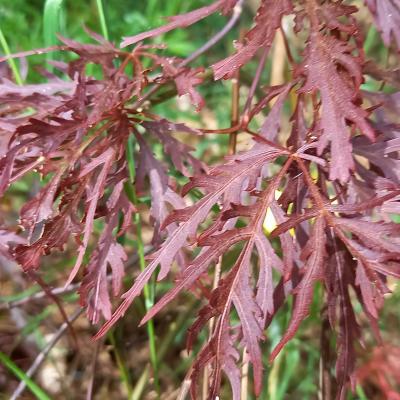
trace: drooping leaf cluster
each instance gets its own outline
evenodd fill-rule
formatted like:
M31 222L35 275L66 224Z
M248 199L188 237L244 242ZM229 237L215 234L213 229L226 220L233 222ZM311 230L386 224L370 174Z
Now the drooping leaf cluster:
M190 350L209 320L215 321L208 340L198 353L190 372L192 398L196 398L201 371L208 366L210 400L219 394L223 374L229 379L234 399L240 399L241 362L250 361L256 396L262 392L263 366L260 342L268 339L268 326L289 298L293 298L292 317L281 339L269 357L272 362L309 314L317 282L321 282L330 326L336 337L336 398L344 399L349 384L353 384L357 343L363 340L354 304L359 303L379 341L378 320L390 279L400 277L400 226L390 219L400 211L400 99L398 75L365 58L363 30L356 17L358 8L338 0L261 0L254 23L232 54L210 66L215 80L235 78L242 67L251 62L260 62L237 124L213 133L250 134L253 142L248 150L234 154L212 167L192 156L190 147L176 138L177 131L199 138L210 132L167 120L151 111L153 93L172 82L179 96L187 95L197 111L206 104L197 88L205 79L204 68L189 66L189 61L167 56L162 46L152 46L151 39L174 29L185 28L214 13L235 14L243 4L238 0L218 0L200 9L170 18L167 25L124 39L120 48L89 31L96 44L82 44L63 37L61 49L77 55L69 64L53 63L59 74L46 72L47 84L17 86L4 76L0 86L1 111L0 128L0 191L2 196L13 183L36 170L47 182L21 209L19 223L23 234L3 225L0 231L0 255L16 260L25 271L37 270L50 252L63 249L74 238L78 256L65 284L81 279L80 300L92 322L106 320L96 337L101 337L124 315L157 270L158 280L175 278L174 285L143 318L142 325L183 292L202 289L206 299L187 337ZM128 253L119 239L132 229L132 215L139 212L135 198L148 193L151 200L150 214L154 231L148 265L122 297L122 301L113 312L112 299L119 297ZM291 54L292 43L285 38L290 70L286 84L265 87L261 74L277 33L286 36L282 21L293 23L294 34L306 39L297 62ZM400 42L400 6L397 0L364 1L386 45L398 53ZM373 92L362 88L367 78L382 81L389 86ZM217 264L223 269L216 286L205 288ZM265 231L264 222L269 211L278 225L272 232ZM87 73L90 63L102 69L100 79ZM253 132L251 123L261 115L265 118L258 132ZM152 143L160 143L163 150L162 160L152 152ZM284 105L290 107L291 116L283 132ZM101 236L94 239L94 224L102 222ZM236 254L232 263L225 262L231 252ZM177 174L188 182L181 187ZM69 78L61 81L59 72Z

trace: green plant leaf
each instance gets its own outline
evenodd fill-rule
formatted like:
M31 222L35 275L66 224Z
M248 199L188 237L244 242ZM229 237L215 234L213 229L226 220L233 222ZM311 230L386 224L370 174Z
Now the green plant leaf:
M61 33L62 29L61 25L62 12L63 0L46 0L44 7L43 16L43 34L44 42L45 46L49 46L53 45L57 43L57 38L56 34Z
M23 83L21 76L16 63L14 59L10 58L8 61L8 63L13 73L14 77L16 83L21 86ZM2 48L5 55L8 56L11 54L9 46L7 41L0 27L0 43Z
M37 399L44 400L51 400L51 398L29 377L6 355L0 351L0 362L12 372L20 380L25 382L27 386L36 397Z
M104 9L103 1L101 0L96 0L97 9L98 11L101 29L103 37L107 40L109 40L109 36Z
M43 38L45 47L49 47L58 43L57 33L63 33L64 18L63 11L63 0L46 0L45 3L43 13ZM47 53L46 56L47 61L60 58L56 53Z

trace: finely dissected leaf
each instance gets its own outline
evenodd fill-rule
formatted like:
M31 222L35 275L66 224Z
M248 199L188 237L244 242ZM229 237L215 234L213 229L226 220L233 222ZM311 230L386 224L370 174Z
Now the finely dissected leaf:
M191 102L195 107L198 112L205 104L204 100L195 87L199 85L203 82L203 78L204 68L200 67L196 68L190 68L186 66L180 66L180 59L166 58L168 59L160 58L160 64L164 73L164 80L173 79L177 89L178 96L188 95Z
M327 36L317 32L311 34L306 51L305 61L298 72L306 77L306 81L300 91L304 93L318 90L321 97L321 114L320 127L322 131L318 143L318 151L320 155L330 142L331 159L330 168L330 180L338 179L342 181L347 181L349 177L349 171L354 169L354 164L350 139L350 132L346 120L351 121L365 135L370 139L374 139L375 134L373 129L367 120L368 113L355 103L358 88L362 80L361 69L356 59L351 54L352 48L346 43L339 40L332 36Z
M175 124L163 119L156 121L143 122L143 125L149 133L153 134L163 145L163 151L170 156L175 168L184 175L188 177L192 176L196 173L200 173L205 167L202 163L189 153L194 149L176 139L172 134L178 132L195 135L199 135L202 133L195 129L189 127L184 124ZM189 171L188 166L192 167L192 171Z
M80 234L82 228L73 213L73 209L67 209L64 214L59 215L46 224L41 238L32 244L24 244L18 245L15 249L15 258L24 270L38 269L41 257L45 254L49 254L52 248L57 248L61 250L70 237Z
M295 334L302 321L308 316L309 311L313 296L313 288L316 281L323 279L324 275L324 262L326 255L326 246L325 221L322 217L316 219L315 225L309 241L303 251L302 256L307 260L303 268L304 270L302 279L294 290L295 296L295 302L290 323L282 338L271 354L270 359L274 360L284 346Z
M217 347L214 353L217 360L223 357L223 350L219 345L222 334L220 330L224 320L228 315L232 302L237 311L241 322L241 329L243 336L243 343L246 347L253 369L255 390L256 394L260 394L262 387L262 365L261 354L258 341L263 338L262 329L268 312L272 313L271 305L273 281L270 266L264 264L266 254L271 254L271 248L269 243L260 239L262 235L262 224L268 205L272 203L275 191L279 185L283 175L291 163L286 163L278 175L272 181L266 190L261 194L256 204L252 207L235 206L229 216L233 218L240 214L254 217L253 223L236 235L231 231L224 232L223 235L247 241L235 265L226 277L220 283L219 287L213 291L209 304L203 309L204 313L200 312L200 316L193 326L190 339L190 343L207 320L216 315L220 315L220 324L210 342L214 342ZM249 275L250 257L254 247L259 251L260 264L259 283L265 285L265 289L258 286L257 297L250 285ZM215 241L221 242L222 237L211 237L203 240L206 245ZM278 258L273 256L270 262L279 269L281 262ZM216 371L214 380L218 381L218 375ZM271 293L264 293L268 288ZM265 304L264 300L265 297L269 298ZM269 272L264 270L269 267Z
M260 131L261 135L265 137L270 140L274 140L279 132L281 116L284 103L292 87L293 85L289 84L282 87L283 90L280 93L276 101L272 107L261 127Z
M71 94L76 87L76 82L65 81L60 79L55 76L51 76L48 82L36 84L27 84L23 86L19 86L8 80L3 78L0 85L0 97L2 101L19 102L29 102L29 105L36 107L45 102L50 106L50 101L54 101L58 98L59 102L63 99L56 95L65 92ZM53 102L52 109L55 105Z
M181 69L178 76L174 79L177 87L178 95L181 96L188 94L190 98L191 102L195 107L198 112L205 104L204 100L200 94L195 88L195 87L203 82L203 79L198 75L203 72L203 68L192 69L186 68L183 70Z
M321 21L326 24L329 29L338 29L343 32L354 34L356 30L353 21L343 21L342 16L349 16L354 13L358 11L357 7L350 5L346 5L341 1L337 1L335 2L327 2L323 4L319 7L315 9L315 11Z
M193 206L176 210L164 221L164 227L174 222L180 223L177 227L169 236L159 250L149 257L151 261L145 270L139 276L130 290L123 295L125 299L116 311L111 319L101 330L97 336L103 335L125 312L134 299L139 295L157 267L162 266L158 275L159 280L165 278L175 257L180 249L186 246L188 239L193 238L198 226L207 216L212 208L222 196L238 187L242 187L253 190L253 183L259 175L264 165L276 158L280 152L266 145L256 143L252 150L232 158L227 163L214 168L206 175L193 178L187 186L186 191L196 187L204 188L207 194ZM212 245L206 258L207 264L201 263L202 267L197 266L197 274L220 254ZM229 248L231 244L241 240L241 236L232 234L228 230L224 244L222 241L222 249ZM176 295L174 290L168 296L169 302ZM179 285L180 288L187 287L189 283L185 282ZM190 271L189 267L185 269L185 275ZM200 254L197 258L201 260L204 254ZM161 307L167 303L163 301Z
M10 253L10 245L13 244L23 244L26 242L25 239L12 232L8 230L0 229L0 256L12 259L12 257Z
M20 212L21 225L30 230L31 235L36 225L50 218L53 214L53 205L60 180L64 171L61 168L52 179L48 185L41 189L39 193L31 200L24 204Z
M347 285L347 281L345 276L346 272L342 269L339 274L339 278L340 282L339 287L339 296L340 310L339 327L340 325L337 348L338 346L338 356L336 364L336 373L338 385L337 399L344 400L346 395L346 381L354 379L355 357L355 353L354 342L360 338L360 329L358 324L352 307ZM341 264L338 268L342 268Z
M361 333L352 304L357 300L379 342L378 316L389 287L388 278L400 278L400 225L389 221L397 220L400 209L400 130L398 114L400 104L398 69L378 66L382 60L365 61L363 49L372 47L363 40L365 24L358 24L360 4L349 5L340 0L261 1L253 25L231 55L211 66L215 79L234 77L232 121L228 128L211 129L203 111L200 117L201 128L191 128L191 122L173 121L155 113L154 105L173 96L187 95L195 110L210 108L206 65L190 64L198 55L210 50L233 27L241 13L242 0L216 0L188 13L171 17L166 25L125 39L123 45L136 44L131 51L123 51L101 36L86 29L91 45L60 37L61 47L28 51L1 60L55 50L74 53L69 63L51 62L54 72L39 70L46 83L18 86L9 81L10 71L0 66L0 196L14 196L12 185L27 176L34 180L39 173L44 182L21 208L18 223L9 213L0 222L0 256L17 261L28 275L36 274L45 256L67 247L78 248L78 257L67 282L80 279L80 301L92 323L107 320L95 338L102 336L128 309L160 266L158 280L174 275L174 285L155 301L140 323L146 323L185 291L195 293L203 303L188 333L188 350L194 348L197 340L208 337L194 359L190 374L192 399L198 398L197 390L205 367L208 374L208 399L220 397L224 374L232 387L232 398L239 400L247 382L240 369L242 362L249 362L255 395L262 393L263 359L260 344L280 308L294 295L293 316L271 356L272 360L296 333L302 321L308 316L316 282L323 281L324 297L318 298L330 321L321 325L323 337L331 337L328 328L337 332L336 378L337 399L344 399L350 383L354 386L354 369ZM187 59L179 59L159 41L159 36L177 28L185 28L214 13L229 14L233 15L222 29ZM124 264L131 252L132 214L144 224L143 236L136 239L154 248L147 267L122 296L122 303L111 313L125 273ZM387 45L393 38L399 45L399 8L393 0L366 1ZM285 83L265 87L273 59L268 56L278 28L283 42L276 47L285 51ZM247 150L216 161L212 150L224 151L223 140L206 139L209 133L230 136L229 154L235 153L235 140L248 133L254 138ZM322 364L333 365L326 348L321 354ZM394 62L393 48L388 48L388 66ZM296 44L308 37L302 54ZM158 44L144 44L139 41L156 38ZM218 97L218 107L225 106L226 97ZM203 161L194 157L207 147ZM209 325L213 326L208 335L199 334ZM246 86L250 87L247 99L241 100ZM210 275L221 273L218 280Z
M79 290L81 299L81 304L88 305L87 311L89 319L94 323L99 322L100 311L106 320L111 318L112 308L108 286L108 282L107 269L109 264L111 269L112 293L114 297L118 295L120 291L124 274L124 263L127 259L127 256L122 245L117 242L112 232L117 228L120 210L130 219L133 208L130 202L125 198L122 189L122 182L115 189L108 203L108 212L106 218L107 224L99 239L98 246L92 254Z
M363 221L358 219L338 218L335 221L336 226L348 232L352 232L362 242L369 248L373 250L378 249L388 253L398 254L400 251L400 244L396 243L396 241L391 239L397 236L400 232L400 225L393 223Z
M383 300L383 296L375 286L369 280L365 271L364 267L361 262L358 262L357 267L356 278L356 282L360 287L362 297L368 311L374 318L378 318L378 310L381 308Z
M259 257L259 274L257 284L256 300L261 311L262 316L259 319L259 323L261 327L265 327L265 322L268 314L272 316L274 312L273 293L273 285L272 268L274 268L281 272L283 271L283 264L281 259L276 254L271 244L267 239L264 234L260 233L255 236L255 243Z
M125 37L120 47L124 47L141 41L144 39L157 36L177 28L187 27L212 14L218 11L222 11L227 12L234 7L237 0L218 0L209 5L195 10L188 13L174 16L169 18L171 22L168 24L152 30L130 37Z
M170 302L185 288L190 288L193 284L207 269L213 261L214 261L232 245L242 240L244 240L249 236L245 232L242 234L238 234L236 232L230 232L224 233L214 239L219 240L220 241L203 252L189 265L185 269L180 278L173 289L163 296L149 311L142 320L141 324L145 323Z
M195 383L199 378L199 374L205 367L208 364L214 363L215 369L211 380L208 397L211 399L218 395L221 383L221 373L222 371L227 375L232 389L232 396L233 400L240 400L240 371L237 364L240 355L233 345L233 338L229 328L228 322L225 320L219 323L216 329L219 333L217 346L219 350L219 356L217 358L213 349L216 345L215 341L208 342L201 350L193 366L192 379ZM191 395L194 400L197 396L196 384L191 384Z
M397 276L400 267L398 253L399 255L398 245L386 239L387 234L398 232L398 224L381 224L376 231L376 236L366 231L369 223L362 221L350 221L342 219L336 221L336 232L354 259L358 261L355 279L355 284L359 286L363 305L372 318L377 318L377 309L379 309L383 300L383 295L390 292L386 285L385 276ZM357 237L354 239L349 239L346 235L349 231Z
M138 162L136 185L139 192L143 191L145 187L144 179L147 176L150 182L151 206L151 215L154 221L154 230L153 243L159 244L161 240L161 226L168 214L168 207L169 205L176 209L180 209L185 207L185 202L177 193L172 190L168 184L168 178L166 169L160 162L156 160L148 146L144 140L139 137L140 150ZM176 224L172 224L167 227L167 232L171 234L176 228ZM174 156L179 157L179 161L183 167L183 160L180 159L182 153L175 153Z
M263 369L261 351L258 342L262 337L262 328L260 324L261 314L268 311L259 309L259 303L255 300L253 290L250 286L250 278L249 280L251 248L244 253L242 262L243 266L237 276L237 283L235 286L233 297L233 303L240 319L242 327L243 337L243 342L249 355L249 358L253 366L255 392L257 395L261 392L262 386L262 373ZM270 276L271 281L265 283L272 285L272 276Z
M105 319L111 318L111 305L108 287L107 272L108 263L111 267L113 280L113 296L117 296L119 292L124 274L124 262L128 259L122 246L114 241L113 243L103 243L100 238L99 248L101 249L97 252L93 253L92 258L87 268L87 274L83 282L84 287L80 291L82 296L86 297L89 290L94 289L88 302L88 314L89 318L93 323L97 323L99 319L99 312L101 311ZM89 283L85 286L85 280Z
M238 44L237 49L235 54L213 65L214 77L217 80L223 78L227 79L231 78L240 67L248 62L255 54L261 48L265 51L269 50L273 42L276 30L280 27L283 15L288 14L292 11L292 3L288 0L277 1L271 0L265 0L261 2L255 18L255 26L246 34L243 45Z
M400 48L400 6L397 0L365 0L365 1L374 17L374 20L378 28L381 33L384 43L389 46L392 38L395 39L398 48Z
M359 137L354 139L354 152L368 159L369 162L381 168L384 172L384 176L396 182L400 182L400 160L394 156L394 157L388 153L394 153L398 151L396 147L396 139L385 141L383 138L375 143L371 144Z
M84 235L82 243L79 248L76 262L70 274L66 284L67 285L72 282L80 267L86 250L93 227L93 223L98 202L104 191L107 175L112 164L114 156L114 150L109 149L88 164L81 172L80 177L82 177L91 172L95 168L100 165L102 165L100 173L96 178L96 182L93 187L91 195L88 200L88 207L86 215L86 222L84 230Z

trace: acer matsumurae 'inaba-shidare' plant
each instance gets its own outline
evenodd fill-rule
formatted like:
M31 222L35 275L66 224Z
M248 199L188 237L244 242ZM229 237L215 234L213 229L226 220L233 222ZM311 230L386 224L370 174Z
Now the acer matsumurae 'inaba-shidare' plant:
M217 0L191 12L171 17L164 26L124 39L119 48L92 32L87 32L97 44L82 44L63 37L57 49L77 55L69 64L54 62L58 76L46 71L49 83L19 86L4 78L1 83L0 158L0 194L32 170L39 171L47 183L20 210L21 233L2 225L0 239L0 254L16 261L26 272L35 273L48 253L63 249L71 237L75 238L78 255L66 284L80 278L80 300L93 324L105 320L95 338L101 338L127 311L154 274L159 280L174 279L173 287L157 301L141 321L145 323L184 291L200 291L206 300L188 334L188 349L211 318L214 322L208 341L202 345L188 374L192 398L197 398L197 388L205 367L209 374L209 399L217 397L223 376L229 381L234 399L240 399L241 366L244 361L250 364L255 395L260 394L263 384L263 366L260 342L268 339L268 327L280 308L292 297L292 315L283 336L270 355L272 362L308 316L317 281L323 289L323 302L336 345L336 397L344 399L348 388L354 386L355 344L363 339L353 306L360 303L374 333L379 340L378 319L390 279L400 277L400 225L391 221L400 210L400 173L399 74L366 59L363 48L365 34L358 20L359 8L370 13L391 56L397 58L400 45L400 4L398 0L335 1L331 0L261 0L252 26L236 44L233 53L210 67L214 80L237 78L240 68L251 62L258 65L245 99L241 100L238 118L226 130L197 129L152 113L153 96L172 83L179 97L186 94L197 111L205 104L198 87L212 84L205 68L189 66L196 57L211 48L240 18L242 0ZM154 234L147 266L136 278L113 312L112 303L121 290L127 253L119 238L135 227L138 197L148 193L151 199L150 212ZM227 16L227 27L185 60L166 55L169 51L151 40L171 30L186 28L216 12ZM177 139L176 131L200 139L208 133L237 135L250 134L252 143L248 150L229 155L217 165L210 166L192 156L190 147ZM266 87L263 74L276 34L283 35L289 66L286 83ZM267 233L263 227L267 211L276 219L276 229ZM362 87L367 79L385 83L375 93ZM92 240L95 220L102 220L104 227L98 240ZM88 63L101 67L101 79L87 74ZM164 159L152 154L153 143L161 143ZM284 132L280 124L289 107L291 115ZM208 284L217 267L221 270L214 286ZM226 262L228 253L237 253L232 263ZM282 26L282 20L292 28L290 36ZM264 118L259 128L254 128L256 119ZM69 79L57 78L63 72Z

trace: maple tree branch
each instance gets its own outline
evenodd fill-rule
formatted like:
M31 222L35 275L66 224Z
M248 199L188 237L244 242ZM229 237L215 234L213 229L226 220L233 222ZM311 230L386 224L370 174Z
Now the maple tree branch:
M240 75L240 68L238 68L232 80L231 79L232 84L231 121L231 127L237 127L239 122L239 105ZM208 364L204 369L203 374L203 379L202 396L204 400L208 399L209 383L209 377L210 369ZM214 274L213 284L212 289L215 290L218 286L219 281L221 276L222 262L222 257L221 255L216 263ZM232 155L236 152L237 138L238 131L232 131L229 135L228 155ZM214 317L209 320L209 340L211 339L213 334L215 323L215 319Z
M316 205L321 212L322 212L327 218L329 213L326 209L324 200L317 185L314 183L306 166L304 162L300 157L296 156L295 155L295 159L300 168L304 175L307 186L309 189L313 198L314 198Z
M239 102L240 78L239 73L240 75L240 68L235 72L235 76L232 80L232 100L231 123L231 127L234 127L238 126L239 120ZM238 131L230 132L229 138L228 151L228 155L233 155L236 151L237 141L237 137Z
M286 33L281 23L280 31L282 35L283 41L285 48L287 57L289 62L291 66L294 66L295 64L290 48Z
M228 128L210 129L205 129L201 128L199 129L202 133L209 134L229 134L237 132L241 130L255 137L255 139L260 141L280 151L284 154L288 155L293 154L290 149L283 146L278 143L273 142L269 140L255 132L239 123L238 125L232 126Z
M249 236L233 268L229 272L229 276L233 273L233 278L226 277L225 281L232 279L230 285L228 294L224 296L224 304L218 306L223 309L218 322L218 327L214 333L216 344L216 359L217 367L220 363L219 360L220 348L222 342L223 328L228 321L229 313L233 301L234 291L238 283L241 271L248 254L252 252L255 240L256 233L265 217L267 211L268 205L271 201L271 197L274 196L276 189L289 168L293 161L293 157L288 157L281 169L270 184L263 192L261 199L261 203L258 208L258 212L248 227L249 231ZM243 370L247 370L245 366ZM243 383L245 386L245 379Z

